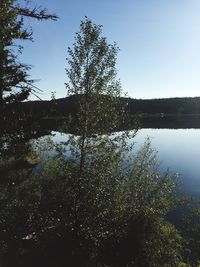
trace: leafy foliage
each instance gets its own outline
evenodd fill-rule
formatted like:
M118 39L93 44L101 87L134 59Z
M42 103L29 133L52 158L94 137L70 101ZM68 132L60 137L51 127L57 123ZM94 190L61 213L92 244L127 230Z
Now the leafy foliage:
M80 172L84 169L85 157L87 153L90 154L90 149L95 147L95 140L92 141L92 145L90 145L90 137L92 136L97 137L98 141L96 142L99 146L106 142L102 137L98 138L98 135L104 133L108 133L116 129L119 119L119 111L120 113L120 117L123 119L124 109L118 110L120 100L121 88L120 83L116 78L117 71L115 66L118 49L115 43L112 45L108 44L106 38L101 36L102 30L102 26L93 24L91 20L86 17L85 21L81 21L80 30L75 36L75 42L73 48L68 48L69 57L67 58L68 68L66 71L68 79L66 85L69 95L75 95L77 99L76 104L77 109L76 116L72 119L71 123L75 129L80 134L80 138L75 142L79 151L80 149Z
M159 174L158 163L148 143L136 154L126 173L122 168L122 157L112 149L104 153L103 162L101 153L90 158L81 174L79 168L79 162L64 158L56 146L57 151L53 158L47 157L46 153L41 162L40 174L28 181L22 191L30 190L32 196L30 197L31 225L34 225L32 239L44 249L52 261L60 255L64 265L71 263L71 266L96 266L96 264L111 266L163 266L167 264L172 265L180 262L182 249L180 234L173 226L166 222L166 214L173 208L176 191L175 178L167 172L163 177ZM59 251L53 250L54 254L49 254L52 248L50 244L59 247ZM134 171L139 167L145 171L141 173ZM61 254L62 248L66 249Z

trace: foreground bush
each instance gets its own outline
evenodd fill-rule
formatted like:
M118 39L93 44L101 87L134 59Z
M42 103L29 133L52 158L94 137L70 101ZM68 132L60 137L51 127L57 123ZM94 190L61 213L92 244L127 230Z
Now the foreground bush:
M122 155L108 150L104 157L98 153L93 157L88 158L84 170L80 175L79 164L75 161L65 159L62 155L42 159L39 173L29 174L29 179L25 179L20 183L20 176L24 177L22 173L17 177L19 184L13 185L13 192L10 187L5 192L6 198L1 197L1 201L4 201L4 207L1 211L2 220L1 225L5 252L9 255L15 255L23 260L27 259L34 263L37 258L39 262L48 262L49 266L53 266L69 264L73 266L107 266L163 266L167 263L170 267L181 261L182 245L182 239L179 232L166 219L166 215L174 206L174 201L176 197L176 179L169 173L160 176L156 156L147 142L123 171L122 166ZM9 211L10 216L3 211Z

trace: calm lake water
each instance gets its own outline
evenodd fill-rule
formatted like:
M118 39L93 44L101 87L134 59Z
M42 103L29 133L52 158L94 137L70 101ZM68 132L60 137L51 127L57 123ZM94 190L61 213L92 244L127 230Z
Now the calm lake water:
M200 129L141 129L133 140L136 142L135 148L137 149L142 146L146 138L149 137L151 141L152 147L154 149L158 152L158 157L162 164L162 170L169 168L171 172L176 173L180 178L182 188L185 193L195 196L200 196ZM57 133L54 137L54 141L62 141L66 140L66 136Z
M200 196L200 129L141 129L135 139L138 146L144 142L145 138L149 137L151 141L152 146L158 153L159 160L162 160L162 168L169 168L174 173L179 174L182 185L183 190L188 194L196 196Z

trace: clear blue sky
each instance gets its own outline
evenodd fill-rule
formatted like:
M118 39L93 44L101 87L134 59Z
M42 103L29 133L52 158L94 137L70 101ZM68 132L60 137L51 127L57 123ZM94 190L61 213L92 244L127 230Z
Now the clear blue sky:
M200 0L37 0L32 2L46 7L49 11L54 12L59 16L58 22L34 22L30 20L28 23L33 26L34 34L34 43L24 43L25 47L22 58L24 62L32 64L34 67L31 72L33 78L41 79L35 84L43 90L42 99L50 99L51 91L56 91L56 98L66 96L66 91L65 87L66 77L65 73L67 52L67 47L72 45L75 32L79 30L80 20L84 19L85 15L89 17L94 23L103 25L103 35L107 37L109 43L116 41L121 50L119 52L117 65L118 75L121 81L123 90L131 97L136 98L151 98L193 96L200 96Z

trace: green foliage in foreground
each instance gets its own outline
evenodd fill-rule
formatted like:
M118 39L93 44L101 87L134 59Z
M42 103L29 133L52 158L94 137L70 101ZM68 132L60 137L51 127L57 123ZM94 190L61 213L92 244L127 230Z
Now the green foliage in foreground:
M25 259L34 263L34 259L39 258L52 266L59 266L59 264L70 264L70 266L165 266L176 266L181 261L182 247L182 239L180 234L173 225L166 221L166 215L174 206L174 201L176 197L176 183L174 177L169 172L160 177L156 157L147 142L133 159L130 165L123 172L119 154L110 150L104 159L98 154L89 160L80 178L79 165L76 161L68 160L57 154L51 158L46 157L41 160L40 174L29 174L29 179L23 179L25 174L26 178L29 173L11 174L14 180L1 191L1 248L9 255L23 255L22 259L27 263ZM106 158L115 157L115 166ZM58 261L56 265L55 259Z
M171 224L167 219L168 213L174 210L177 199L176 192L177 188L175 176L167 172L160 176L159 166L156 155L148 142L129 161L129 166L122 167L123 158L127 163L127 158L108 149L103 159L101 153L89 158L83 172L80 177L79 162L65 158L61 147L50 143L42 143L40 153L40 169L36 174L29 171L11 172L1 184L0 197L1 208L0 213L0 254L3 260L3 255L10 266L60 266L188 266L198 266L199 255L198 248L199 241L198 236L199 232L198 228L199 214L196 207L192 209L182 223ZM52 149L52 144L56 152L54 156L48 156L47 148ZM113 158L115 165L111 164ZM183 261L189 264L184 265Z

